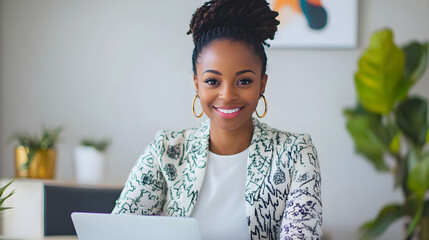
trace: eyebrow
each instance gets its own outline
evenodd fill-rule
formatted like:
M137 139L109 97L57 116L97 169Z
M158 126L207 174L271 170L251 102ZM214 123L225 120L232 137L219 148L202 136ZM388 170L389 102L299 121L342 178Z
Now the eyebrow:
M255 72L249 69L247 69L239 71L235 74L238 75L243 74L248 72L252 73L256 75L257 74L253 73ZM204 73L208 73L208 72L216 74L222 76L222 73L216 70L213 70L209 69L205 71L204 70L203 75Z
M255 72L249 69L245 69L247 70L242 70L237 72L236 75L238 75L243 74L248 72L252 73L256 75L257 74L253 73Z
M222 73L218 71L209 69L209 70L204 71L203 74L208 73L212 73L222 76Z

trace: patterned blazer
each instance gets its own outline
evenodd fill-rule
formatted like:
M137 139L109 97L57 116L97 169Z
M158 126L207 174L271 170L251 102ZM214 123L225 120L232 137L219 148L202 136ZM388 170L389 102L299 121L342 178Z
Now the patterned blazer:
M244 204L245 204L250 239L321 239L321 230L322 218L321 179L316 150L309 135L283 132L268 126L253 118L254 129L248 156ZM130 173L128 179L112 213L117 214L165 215L183 217L190 216L198 199L205 173L209 148L209 141L210 121L207 120L198 128L184 130L179 132L171 131L159 131L154 140L145 149Z

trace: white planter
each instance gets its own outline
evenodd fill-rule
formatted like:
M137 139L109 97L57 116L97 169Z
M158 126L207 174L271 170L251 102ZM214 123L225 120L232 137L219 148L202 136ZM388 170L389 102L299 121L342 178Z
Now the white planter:
M84 184L96 184L103 183L104 179L105 172L106 158L104 153L100 152L93 147L83 146L77 146L74 151L75 166L76 182Z

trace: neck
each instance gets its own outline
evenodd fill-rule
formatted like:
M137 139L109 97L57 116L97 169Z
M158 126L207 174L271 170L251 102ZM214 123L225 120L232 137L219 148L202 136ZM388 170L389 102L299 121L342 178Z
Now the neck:
M209 146L210 151L219 155L231 155L239 153L247 149L250 145L253 133L253 122L251 118L238 129L231 130L227 130L219 128L215 126L211 123L210 133Z

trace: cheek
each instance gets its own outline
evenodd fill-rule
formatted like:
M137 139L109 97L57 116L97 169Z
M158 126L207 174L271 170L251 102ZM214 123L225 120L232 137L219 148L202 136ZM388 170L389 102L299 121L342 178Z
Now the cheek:
M200 99L201 104L203 108L205 108L213 102L216 97L211 91L207 91L206 89L202 88L201 87L199 92L198 92Z
M247 94L246 99L250 106L256 108L256 107L258 104L258 103L260 96L259 90L255 90L255 91L250 92L252 93Z

